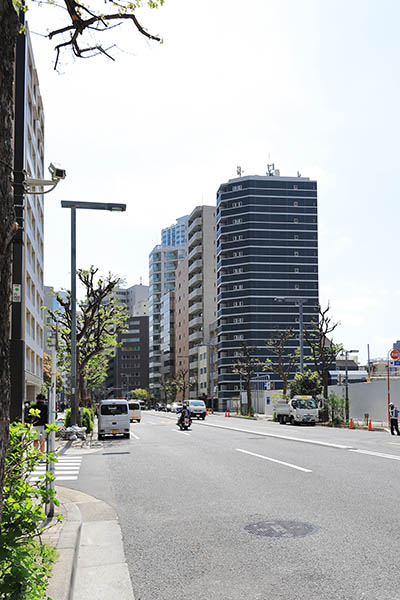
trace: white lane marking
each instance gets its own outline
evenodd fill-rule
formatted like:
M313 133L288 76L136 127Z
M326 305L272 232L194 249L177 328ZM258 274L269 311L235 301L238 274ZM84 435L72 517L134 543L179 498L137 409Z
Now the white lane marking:
M270 433L227 426L208 423L204 423L203 426L213 427L242 432L249 434L258 435L280 439L299 442L335 448L339 449L343 449L350 450L352 446L343 445L304 438L300 438L275 434Z
M400 461L400 456L398 455L394 455L365 450L357 449L353 449L349 451L353 452L368 455L395 460Z
M150 424L154 425L158 424L157 423L149 421Z
M251 452L241 449L237 448L236 451L237 451L253 456L272 462L298 470L307 473L311 473L312 471L313 470L308 469L282 461Z
M187 435L189 436L190 434L186 432L180 431L173 429L175 430L170 430L179 434Z
M54 469L55 481L73 481L78 479L79 474L82 462L82 456L63 456L58 455L57 460L54 464ZM39 477L45 475L47 468L46 463L41 463L37 465L30 478L30 481L35 482L39 480Z
M387 442L392 445L400 446L400 442Z
M136 435L132 432L131 431L131 435L137 440L140 440L140 437Z

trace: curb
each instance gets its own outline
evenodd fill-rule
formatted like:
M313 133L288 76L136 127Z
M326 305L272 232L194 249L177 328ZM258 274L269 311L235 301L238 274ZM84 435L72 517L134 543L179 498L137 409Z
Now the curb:
M135 600L123 545L121 530L116 512L113 507L92 496L74 489L56 486L56 491L61 504L58 511L63 513L65 517L58 539L55 544L58 555L46 595L55 600L108 600L114 596L121 600ZM49 531L48 539L52 537Z

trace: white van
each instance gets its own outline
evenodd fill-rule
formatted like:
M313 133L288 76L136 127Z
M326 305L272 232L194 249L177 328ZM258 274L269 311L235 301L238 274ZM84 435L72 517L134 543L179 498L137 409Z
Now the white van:
M140 423L141 419L141 405L139 401L134 400L130 400L128 401L129 407L129 413L130 423L136 420L139 424Z
M128 401L123 399L112 399L101 401L98 411L98 438L99 440L103 439L105 435L122 435L126 438L130 439L130 425Z

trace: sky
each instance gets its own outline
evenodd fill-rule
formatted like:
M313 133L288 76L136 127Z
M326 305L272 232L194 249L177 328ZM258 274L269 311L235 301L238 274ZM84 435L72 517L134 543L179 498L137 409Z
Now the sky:
M67 177L45 200L45 283L56 288L70 288L70 213L61 207L60 200L123 202L128 206L125 214L78 210L77 267L88 268L92 263L103 273L110 271L123 277L128 285L148 282L148 254L160 240L160 231L201 204L215 204L218 185L234 177L239 164L246 174L264 175L270 162L284 175L293 176L298 172L319 182L319 256L320 304L330 303L332 318L340 323L334 339L349 349L358 349L361 362L366 361L368 343L372 357L384 356L400 336L397 307L400 299L398 231L399 227L398 158L400 87L398 72L400 45L398 34L400 3L394 0L168 0L160 10L141 9L136 15L151 33L162 35L163 44L145 41L130 23L107 32L104 44L111 48L115 61L99 56L80 61L64 50L58 70L54 70L56 41L45 38L45 33L66 23L62 9L35 5L30 1L27 13L45 113L46 164L53 162L67 170ZM103 6L99 0L92 0L92 6Z

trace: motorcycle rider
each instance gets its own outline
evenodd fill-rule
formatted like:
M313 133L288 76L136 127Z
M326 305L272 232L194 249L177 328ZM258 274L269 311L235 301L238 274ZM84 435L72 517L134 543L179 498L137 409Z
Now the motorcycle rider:
M183 405L182 409L181 409L179 418L177 424L179 425L183 423L186 416L189 420L190 423L190 411L188 402L184 402Z

